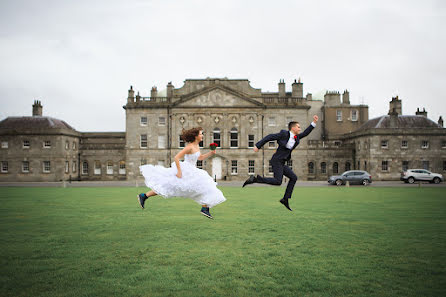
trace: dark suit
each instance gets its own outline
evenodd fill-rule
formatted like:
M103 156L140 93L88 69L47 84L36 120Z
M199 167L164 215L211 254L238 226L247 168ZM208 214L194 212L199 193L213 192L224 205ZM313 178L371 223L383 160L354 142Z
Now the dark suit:
M292 192L295 184L297 180L297 177L294 173L289 167L285 165L285 162L291 159L291 153L297 146L302 138L306 137L314 128L311 124L303 132L298 135L294 145L290 150L286 146L290 138L290 131L286 130L282 130L276 134L272 134L268 135L258 142L256 143L256 147L260 149L264 144L270 141L277 141L279 146L275 153L270 161L274 174L274 178L269 178L257 176L256 181L258 183L264 183L274 185L282 185L282 180L284 175L290 179L285 192L284 198L291 198Z

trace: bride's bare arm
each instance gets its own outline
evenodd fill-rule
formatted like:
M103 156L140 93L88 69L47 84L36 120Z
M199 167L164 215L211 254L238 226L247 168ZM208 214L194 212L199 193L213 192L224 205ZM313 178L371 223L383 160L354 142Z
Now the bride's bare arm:
M200 157L199 155L198 160L204 160L213 155L216 153L215 150L213 151L211 151L205 154L200 154Z
M183 159L185 154L188 154L192 152L192 146L193 145L189 144L175 156L174 159L177 169L177 177L181 179L182 175L180 164L180 160Z

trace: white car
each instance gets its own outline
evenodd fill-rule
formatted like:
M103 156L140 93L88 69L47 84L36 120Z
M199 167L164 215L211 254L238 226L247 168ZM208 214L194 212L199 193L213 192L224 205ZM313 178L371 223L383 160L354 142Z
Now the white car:
M416 181L428 181L437 184L445 180L441 174L433 173L427 170L423 169L408 169L408 170L401 173L401 180L407 183L413 183Z

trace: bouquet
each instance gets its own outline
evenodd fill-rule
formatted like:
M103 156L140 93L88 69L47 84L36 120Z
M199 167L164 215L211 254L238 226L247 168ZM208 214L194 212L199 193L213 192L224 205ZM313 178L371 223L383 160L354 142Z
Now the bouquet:
M213 150L215 150L218 146L218 144L216 143L211 143L210 145L210 149Z

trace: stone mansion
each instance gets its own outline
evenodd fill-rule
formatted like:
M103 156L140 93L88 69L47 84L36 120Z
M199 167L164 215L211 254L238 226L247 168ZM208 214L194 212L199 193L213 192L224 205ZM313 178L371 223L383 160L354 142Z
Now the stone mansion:
M398 180L402 170L409 168L423 168L442 174L446 173L446 130L441 116L436 123L429 119L425 110L418 110L412 115L402 115L402 101L397 97L390 99L388 114L369 120L367 105L351 105L347 89L341 94L336 91L327 92L322 100L313 100L311 93L303 94L303 83L299 80L292 83L290 92L286 91L285 81L278 82L278 92L266 92L252 87L247 79L208 78L203 79L187 79L182 87L176 89L170 82L164 92L158 92L156 87L151 88L151 97L142 97L130 87L124 108L126 112L126 132L79 132L62 120L43 115L41 102L34 101L32 116L9 117L0 121L0 181L47 181L80 180L84 181L133 180L140 179L139 166L143 164L170 166L174 157L185 145L180 137L182 130L201 125L205 134L201 146L205 153L212 142L219 144L216 155L204 161L198 161L197 166L205 170L218 180L245 180L250 174L273 175L269 161L278 145L274 142L267 143L257 154L252 149L254 144L266 135L286 129L289 121L299 121L303 131L310 123L315 113L320 119L315 129L295 150L288 164L302 180L325 180L331 175L352 169L368 170L374 180Z

